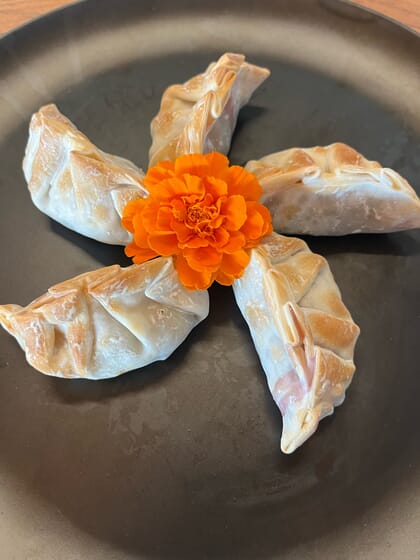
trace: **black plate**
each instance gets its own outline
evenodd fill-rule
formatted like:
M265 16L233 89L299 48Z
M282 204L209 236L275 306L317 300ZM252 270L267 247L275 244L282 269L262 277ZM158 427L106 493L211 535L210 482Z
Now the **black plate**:
M358 369L344 405L322 423L316 435L291 457L280 454L281 417L269 394L246 327L235 306L230 289L211 289L211 315L169 360L108 382L63 381L40 375L29 367L13 338L0 332L0 537L2 558L45 560L157 558L283 558L290 559L419 558L420 550L420 421L418 364L420 239L418 231L397 234L309 240L310 248L327 256L345 301L363 331L355 353ZM150 120L157 111L163 88L197 73L225 50L244 52L251 61L270 67L272 75L241 114L230 157L237 164L286 147L347 142L367 156L399 170L418 190L420 173L420 40L412 33L368 12L335 2L246 0L225 2L97 0L69 6L0 39L0 176L1 302L26 304L56 282L103 265L126 262L121 250L85 239L51 221L32 206L21 171L29 117L41 104L54 101L98 146L147 166Z

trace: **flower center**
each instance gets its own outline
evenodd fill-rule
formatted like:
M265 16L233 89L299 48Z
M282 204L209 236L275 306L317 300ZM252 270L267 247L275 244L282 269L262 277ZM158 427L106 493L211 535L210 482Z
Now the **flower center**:
M186 209L186 216L185 225L201 237L211 236L213 234L214 226L213 221L219 214L218 208L214 205L204 205L203 202L192 204Z
M198 204L194 204L187 209L187 221L190 226L194 226L198 224L203 221L207 221L209 218L208 212L206 208L201 208Z

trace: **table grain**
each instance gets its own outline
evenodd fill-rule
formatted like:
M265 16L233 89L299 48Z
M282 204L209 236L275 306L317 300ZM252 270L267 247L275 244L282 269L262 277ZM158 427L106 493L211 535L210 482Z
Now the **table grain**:
M41 15L49 11L65 5L71 3L67 0L0 0L0 34L7 32L15 27L24 23L30 19ZM357 0L357 3L392 18L417 31L420 32L420 0Z

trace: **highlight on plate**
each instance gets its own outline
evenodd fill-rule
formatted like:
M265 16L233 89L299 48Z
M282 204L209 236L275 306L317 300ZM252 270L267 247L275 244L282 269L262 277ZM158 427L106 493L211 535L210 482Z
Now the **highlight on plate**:
M151 122L152 142L147 173L130 161L101 151L52 104L42 107L31 119L23 169L33 203L42 212L76 232L104 243L122 245L135 264L125 268L115 265L91 271L49 288L47 292L25 307L9 304L0 306L0 323L20 344L30 365L49 376L103 380L169 357L196 325L208 317L209 305L208 289L214 281L233 288L235 299L247 323L271 393L283 418L282 451L290 454L314 433L320 420L342 403L354 373L354 349L359 333L325 259L313 253L302 240L282 234L343 235L358 232L389 232L420 227L420 200L408 182L395 171L368 160L351 147L341 143L309 148L293 147L247 163L244 167L230 164L227 156L239 111L269 74L269 70L247 63L243 55L227 53L201 73L182 84L171 85L163 94L160 109Z

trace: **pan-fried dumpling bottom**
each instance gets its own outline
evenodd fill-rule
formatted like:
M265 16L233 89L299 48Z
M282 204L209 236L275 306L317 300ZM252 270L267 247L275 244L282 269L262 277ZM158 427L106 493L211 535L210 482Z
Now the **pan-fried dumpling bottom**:
M205 72L194 77L183 84L178 84L168 87L163 95L159 112L151 122L152 145L149 153L150 167L163 160L173 161L180 155L191 153L206 153L217 151L226 154L229 149L239 110L248 102L252 94L269 75L269 70L245 62L245 57L240 54L225 53L218 61L209 65Z
M183 341L194 327L207 316L209 304L207 291L188 291L179 281L172 259L160 257L141 265L134 265L124 268L114 265L86 273L54 286L45 294L24 308L17 305L0 305L0 323L18 342L26 354L27 362L43 373L57 377L99 379L110 378L168 357Z
M359 153L345 144L336 143L325 147L303 148L294 148L269 155L257 161L249 161L245 168L257 176L263 190L261 202L268 207L272 216L274 229L283 233L321 235L342 235L356 233L376 233L396 231L420 227L420 201L415 192L404 178L392 169L382 167L379 163L367 160Z
M284 453L291 453L315 432L320 420L333 412L334 407L342 403L354 372L353 353L359 330L342 301L340 293L325 259L311 252L302 240L273 234L264 239L258 247L251 250L251 260L242 277L234 282L233 287L236 300L243 315L247 322L273 397L283 416L283 431L280 445Z
M32 199L37 208L61 224L85 236L110 244L125 245L131 240L131 236L121 225L121 217L124 207L130 200L147 196L147 192L142 185L144 173L132 163L125 159L105 153L97 148L64 116L60 113L55 105L47 105L32 116L23 166L24 173Z

